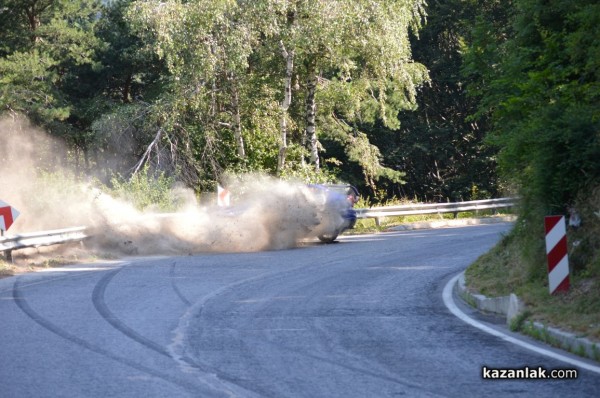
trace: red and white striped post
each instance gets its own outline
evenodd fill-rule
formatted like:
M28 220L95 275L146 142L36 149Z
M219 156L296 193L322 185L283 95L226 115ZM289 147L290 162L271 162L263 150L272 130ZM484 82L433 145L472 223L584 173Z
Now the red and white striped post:
M563 216L547 216L545 219L546 245L546 249L548 265L549 285L550 295L559 292L567 292L569 289L569 275L568 252L565 217Z
M4 232L8 230L19 215L21 213L13 207L6 203L0 200L0 235L4 236Z
M217 205L220 207L226 207L230 206L230 195L231 197L229 190L225 189L219 185L217 187Z

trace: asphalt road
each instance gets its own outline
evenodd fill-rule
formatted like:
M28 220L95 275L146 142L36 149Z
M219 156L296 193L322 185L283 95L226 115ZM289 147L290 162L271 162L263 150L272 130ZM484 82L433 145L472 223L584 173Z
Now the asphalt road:
M600 375L579 368L577 380L483 380L481 368L495 369L506 368L565 369L573 366L522 348L478 330L452 315L443 303L442 294L446 282L491 247L510 226L508 224L344 237L337 244L308 243L297 249L256 253L214 254L174 257L130 258L124 261L82 265L0 280L0 397L400 397L528 396L559 397L600 397Z

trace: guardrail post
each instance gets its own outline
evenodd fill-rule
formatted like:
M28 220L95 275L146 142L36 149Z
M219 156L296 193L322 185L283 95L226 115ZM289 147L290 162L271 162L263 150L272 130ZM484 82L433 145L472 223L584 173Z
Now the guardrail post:
M12 255L11 250L6 250L3 252L5 257L6 261L12 263ZM2 229L0 229L0 237L4 237L4 230Z

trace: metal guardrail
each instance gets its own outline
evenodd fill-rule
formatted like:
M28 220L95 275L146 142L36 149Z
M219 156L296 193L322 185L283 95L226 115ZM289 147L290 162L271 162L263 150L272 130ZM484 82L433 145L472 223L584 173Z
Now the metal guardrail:
M450 203L428 204L413 204L394 206L376 207L365 209L356 209L358 218L375 218L378 226L380 218L395 216L452 213L456 216L459 212L474 211L514 207L517 202L517 198L502 198L495 199ZM45 246L83 240L89 237L86 232L87 227L75 227L63 229L46 231L0 237L0 252L4 252L7 260L12 262L12 251L25 248ZM163 214L158 217L170 217L174 214Z
M492 209L507 208L515 206L517 202L517 198L501 198L497 199L492 199L471 201L450 203L424 204L413 204L393 206L376 207L365 209L356 209L358 218L375 218L377 226L379 225L380 219L385 217L432 214L453 213L457 216L459 212L486 210Z
M86 233L86 227L74 227L65 229L45 231L0 237L0 252L4 252L7 261L12 261L12 251L14 250L32 247L38 247L64 243L84 240L89 237Z

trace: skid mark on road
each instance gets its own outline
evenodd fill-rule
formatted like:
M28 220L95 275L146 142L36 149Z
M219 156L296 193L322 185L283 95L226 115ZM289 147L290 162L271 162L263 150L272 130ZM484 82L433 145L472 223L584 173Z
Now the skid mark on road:
M13 297L16 304L22 312L39 325L54 334L68 341L85 349L155 377L180 387L194 394L202 393L206 393L206 390L185 381L157 371L135 362L127 358L118 356L107 350L70 333L46 319L32 309L29 305L21 290L20 278L17 278L13 286Z
M92 296L93 305L104 320L124 335L145 347L171 360L184 363L188 370L193 371L198 377L201 382L221 393L233 397L238 395L232 389L238 390L240 387L245 389L244 393L248 395L249 390L235 383L229 375L220 373L216 370L203 365L187 357L174 357L170 352L168 347L164 347L140 334L119 319L108 307L105 301L105 297L106 289L112 280L123 268L109 272L99 280L93 291ZM226 386L223 381L231 384Z
M165 348L153 341L143 336L119 320L109 309L104 299L106 288L110 282L122 269L117 269L107 273L96 285L92 294L92 301L94 306L98 312L106 321L123 334L144 346L162 355L170 358L169 354Z
M173 262L170 267L169 275L171 282L171 286L173 290L177 296L186 306L186 307L190 307L191 306L191 302L184 296L175 282L175 278L176 278L175 274L176 262Z

